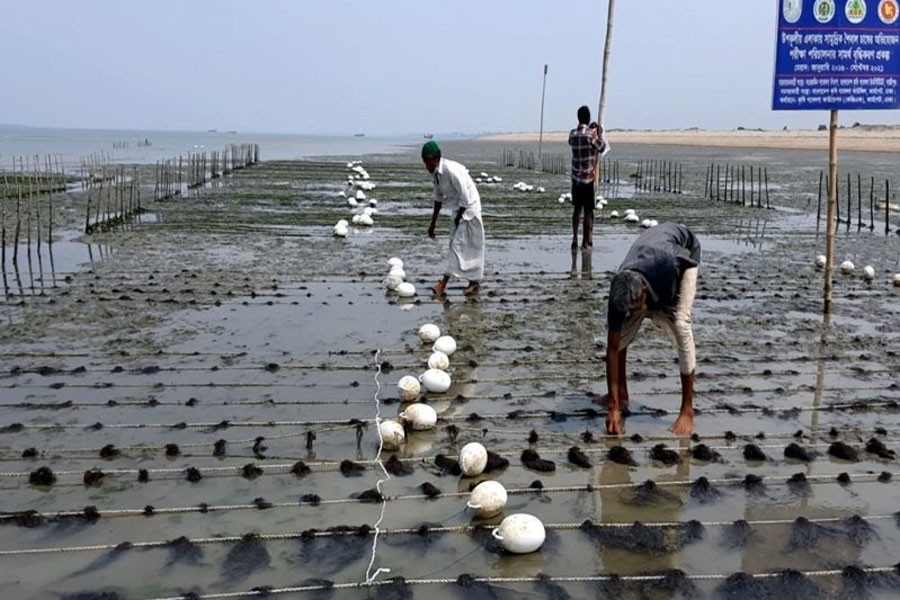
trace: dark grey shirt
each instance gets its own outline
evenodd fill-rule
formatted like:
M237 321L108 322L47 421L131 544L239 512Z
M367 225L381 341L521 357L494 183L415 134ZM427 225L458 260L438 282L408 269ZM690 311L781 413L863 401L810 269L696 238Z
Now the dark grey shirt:
M695 235L687 228L677 223L667 222L647 230L636 239L618 270L630 270L640 273L650 287L647 299L647 309L651 311L674 308L677 303L680 280L685 269L699 266L701 258L701 246ZM619 332L623 327L626 315L616 314L611 310L608 316L609 329Z

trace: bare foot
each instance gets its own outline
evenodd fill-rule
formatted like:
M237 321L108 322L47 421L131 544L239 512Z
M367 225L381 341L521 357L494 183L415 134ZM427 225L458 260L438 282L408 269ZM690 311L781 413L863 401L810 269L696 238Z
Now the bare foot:
M693 415L686 415L680 414L671 427L670 425L669 431L680 436L688 436L692 434L693 430Z
M439 282L430 289L433 295L441 296L445 295L445 290L446 286L443 282Z
M624 433L624 423L620 411L612 409L608 413L606 419L606 425L607 433L611 435L620 435Z
M473 296L478 294L480 287L480 282L471 282L469 285L462 289L465 296Z

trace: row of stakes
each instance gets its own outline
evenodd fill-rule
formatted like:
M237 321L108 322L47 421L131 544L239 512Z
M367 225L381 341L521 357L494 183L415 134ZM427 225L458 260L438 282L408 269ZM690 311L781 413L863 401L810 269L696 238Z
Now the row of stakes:
M437 413L432 406L419 401L423 387L427 393L443 394L451 387L452 381L449 373L450 359L457 349L457 341L451 335L442 335L439 327L432 323L425 323L419 328L418 335L422 343L432 345L426 371L419 376L407 375L400 378L397 385L400 400L408 405L398 414L398 419L381 419L378 425L382 448L389 451L399 450L406 441L406 430L425 431L433 429L437 422ZM528 513L515 513L505 517L491 534L506 551L515 554L525 554L535 552L543 545L546 535L544 525L540 519ZM507 504L507 490L498 480L485 480L474 486L471 490L467 505L477 519L488 519L498 516ZM462 477L479 477L485 472L488 465L489 454L485 446L478 442L469 442L461 448L458 455L458 464Z

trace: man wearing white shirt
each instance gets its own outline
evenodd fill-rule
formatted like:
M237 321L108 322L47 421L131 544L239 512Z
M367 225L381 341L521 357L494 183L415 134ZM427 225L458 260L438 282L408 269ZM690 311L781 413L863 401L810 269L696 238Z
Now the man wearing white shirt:
M441 157L441 150L436 142L430 140L422 148L422 158L427 170L432 174L434 193L434 206L428 234L431 239L435 239L437 218L443 205L447 204L453 215L453 227L450 234L448 267L440 281L432 287L433 294L440 296L445 294L446 287L451 276L468 280L468 284L462 291L467 296L477 295L484 272L484 252L485 240L479 192L467 169L460 163Z

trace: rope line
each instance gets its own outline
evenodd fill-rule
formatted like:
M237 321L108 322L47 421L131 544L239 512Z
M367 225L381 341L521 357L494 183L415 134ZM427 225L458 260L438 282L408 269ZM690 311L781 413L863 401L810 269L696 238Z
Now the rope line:
M287 541L299 539L342 537L358 537L362 535L376 536L375 527L363 526L320 531L314 529L305 531L282 533L260 533L253 536L263 541ZM111 550L123 547L121 543L105 544L0 550L0 556L15 556L100 551ZM671 521L637 522L642 526L653 529L681 527L691 524L706 527L726 527L734 525L735 521ZM427 527L427 533L442 534L468 534L481 530L492 531L500 525L470 525ZM851 518L867 522L897 520L897 514L881 514L864 516L805 518L809 523L839 523ZM201 545L223 544L241 541L245 535L222 535L224 536L188 539L190 543ZM423 535L423 526L382 529L377 534L392 536L412 535L419 536ZM796 519L778 519L740 520L751 526L766 526L789 525L796 523ZM562 531L575 531L581 529L585 522L544 523L545 530ZM170 544L172 540L153 540L141 542L127 542L129 548L144 549L161 548ZM625 529L635 527L636 521L592 523L596 528ZM383 568L371 576L373 581Z
M143 429L160 428L164 429L254 427L306 427L320 425L348 425L348 420L323 419L304 421L245 421L174 423L126 423L103 425L105 429ZM891 409L900 408L897 400L875 400L871 401L828 404L824 406L805 406L774 409L763 407L722 408L707 408L694 411L696 415L728 414L735 415L771 412L781 413L790 412L830 412L859 410L870 411L882 408ZM479 415L480 420L506 420L543 419L555 417L597 419L605 416L605 410L586 409L578 411L567 412L545 411L514 411L510 413L499 413ZM27 424L17 423L16 431L30 430L41 431L93 430L95 425ZM630 412L631 416L668 416L678 414L678 409L643 409ZM471 415L441 416L442 422L457 422L471 420ZM373 423L373 419L365 419L362 423ZM441 395L434 400L445 399ZM656 392L663 395L667 392Z
M251 503L189 506L162 508L153 507L152 515L223 512L227 511L316 507L323 505L358 504L367 502L357 498L338 498L309 501ZM589 493L616 490L637 490L647 483L637 483L596 484L516 488L507 489L507 495L533 495L580 492ZM0 512L0 525L4 521L11 521L24 517L53 519L83 516L85 510L65 510L52 513L40 513L36 511ZM112 509L95 511L97 516L110 518L125 517L148 517L148 509ZM382 504L418 500L432 500L432 497L424 494L411 494L390 496L382 494ZM855 483L883 483L881 474L864 472L847 475ZM733 488L744 484L745 479L729 478L707 480L710 486L719 485ZM837 477L830 475L805 475L805 482L812 484L834 483ZM685 487L694 485L697 480L670 480L653 483L658 487ZM792 476L780 478L767 478L763 480L766 485L793 485ZM445 499L451 499L469 497L470 492L442 492L439 497ZM900 473L885 472L891 475L900 477Z
M619 575L615 574L576 576L549 576L544 574L533 576L509 577L471 577L468 581L472 583L495 584L537 583L597 583L620 582L630 583L665 582L672 576L672 572L667 573L639 575ZM224 592L192 596L198 600L229 600L233 598L239 598L319 591L345 590L376 587L396 584L392 579L376 582L326 583L278 588L255 589L244 592ZM402 578L402 585L459 585L459 578ZM826 578L844 575L845 569L819 569L821 570L790 571L808 578ZM691 574L678 571L679 575L690 581L714 581L725 580L733 575L724 573ZM867 574L877 574L897 572L896 566L877 566L875 567L856 567L861 572ZM782 572L743 573L754 579L772 579L784 576ZM149 600L184 600L184 596L154 598Z

